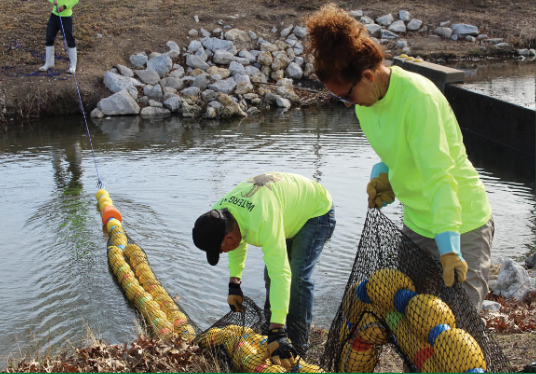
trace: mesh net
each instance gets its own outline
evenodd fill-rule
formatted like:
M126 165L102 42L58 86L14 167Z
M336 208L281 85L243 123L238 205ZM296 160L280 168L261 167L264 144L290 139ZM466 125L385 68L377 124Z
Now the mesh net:
M325 371L350 372L373 372L380 356L382 344L391 344L412 372L513 372L512 368L499 346L487 332L484 324L459 283L452 287L445 287L441 275L441 263L420 249L377 209L370 209L367 216L352 271L346 286L342 302L332 323L321 363Z
M257 306L254 301L247 297L244 297L245 312L241 313L230 312L215 323L193 341L203 348L211 349L216 357L225 361L232 370L238 372L281 373L287 372L308 373L318 373L325 372L317 365L307 363L302 355L293 362L278 363L277 359L270 361L267 357L267 330L269 318L269 314ZM295 326L292 318L287 318L287 331L289 326Z
M133 241L125 232L121 225L111 227L107 248L108 259L110 267L118 284L131 304L139 311L155 335L164 340L168 340L181 337L191 342L201 330L182 308L168 293L151 268L146 252Z

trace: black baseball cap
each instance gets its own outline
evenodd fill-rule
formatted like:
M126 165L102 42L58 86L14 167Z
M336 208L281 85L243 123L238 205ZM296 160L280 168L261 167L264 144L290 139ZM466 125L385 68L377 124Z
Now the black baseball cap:
M198 248L206 252L207 259L208 263L214 266L218 264L221 249L221 245L227 231L229 217L226 217L227 209L223 210L212 210L203 214L195 222L192 232L193 242Z

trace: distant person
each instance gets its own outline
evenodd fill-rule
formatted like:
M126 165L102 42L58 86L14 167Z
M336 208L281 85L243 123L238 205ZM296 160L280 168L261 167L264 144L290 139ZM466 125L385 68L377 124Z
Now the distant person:
M282 361L296 356L295 346L300 353L305 351L313 316L314 284L311 277L325 243L332 235L336 223L331 195L321 184L297 174L273 172L259 175L239 184L216 203L212 210L202 215L196 220L193 230L194 245L206 252L208 262L213 266L217 264L221 253L228 253L230 278L228 302L232 311L243 311L243 294L240 287L249 243L262 249L265 266L265 285L267 293L267 302L265 308L272 310L268 336L268 352L273 357L278 356ZM302 327L301 331L295 331L292 324L287 323L287 314ZM287 338L286 323L291 344Z
M77 60L77 51L73 31L72 12L72 8L78 4L79 0L47 0L54 5L47 24L46 39L46 49L45 64L38 69L45 72L49 69L55 66L54 43L58 32L61 32L61 25L62 23L68 47L68 54L70 62L70 66L67 71L67 73L74 74L76 70ZM61 17L61 23L60 22L60 15Z
M440 259L443 269L443 278L447 287L453 286L457 276L478 311L488 291L488 280L490 264L490 250L494 234L492 212L483 183L467 156L460 129L451 107L441 91L429 80L421 75L406 71L397 66L387 67L383 62L383 56L375 42L368 37L367 30L344 10L333 4L327 4L308 18L308 53L314 57L315 74L329 91L348 106L355 105L355 112L364 133L381 161L372 168L371 179L367 187L370 207L381 208L398 198L404 207L403 232L417 245Z

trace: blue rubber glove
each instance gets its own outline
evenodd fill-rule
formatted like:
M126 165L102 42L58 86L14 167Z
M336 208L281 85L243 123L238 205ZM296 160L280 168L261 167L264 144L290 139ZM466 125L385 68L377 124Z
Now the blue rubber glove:
M434 239L435 239L437 245L441 256L440 260L443 268L443 278L446 286L450 287L454 285L456 279L454 274L458 274L458 280L461 284L466 280L466 276L468 267L466 261L464 260L460 250L460 234L456 232L448 231L436 235Z
M394 191L393 191L388 178L389 169L385 163L381 162L374 165L372 169L370 181L367 186L367 190L369 206L371 208L375 207L379 209L386 206L394 201L395 197Z

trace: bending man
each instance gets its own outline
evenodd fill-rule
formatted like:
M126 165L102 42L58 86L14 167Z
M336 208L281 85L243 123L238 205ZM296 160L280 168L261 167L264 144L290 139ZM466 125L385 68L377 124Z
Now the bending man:
M217 264L221 253L228 253L230 281L228 301L232 310L241 312L243 295L240 286L246 258L248 244L262 248L265 265L265 281L271 314L268 338L268 352L273 357L277 356L282 360L291 358L296 353L294 346L305 349L313 315L314 284L311 278L315 266L325 243L331 236L335 227L334 208L330 194L321 184L299 175L288 173L266 173L247 180L239 184L214 205L213 209L198 218L193 229L193 240L196 246L206 252L208 262L213 266ZM292 344L288 342L285 326L288 314L304 328L295 332L290 323L288 334Z

